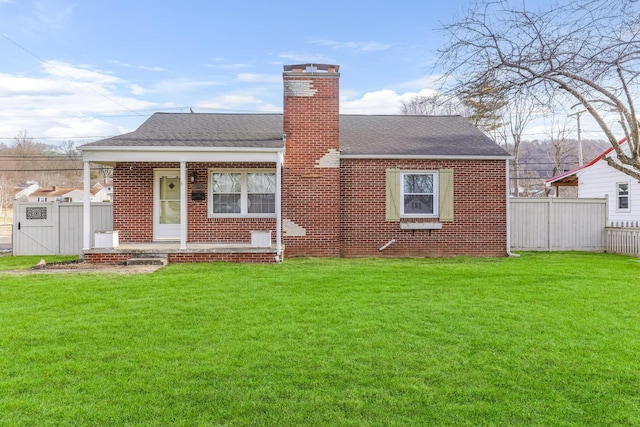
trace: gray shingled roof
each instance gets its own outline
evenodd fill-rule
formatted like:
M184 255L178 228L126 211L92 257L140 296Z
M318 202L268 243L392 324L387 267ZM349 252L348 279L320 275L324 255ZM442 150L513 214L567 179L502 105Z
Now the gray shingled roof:
M417 116L341 115L340 122L341 153L345 155L416 156L488 156L509 157L508 153L461 116ZM278 148L283 146L283 114L215 114L155 113L134 132L87 144L94 147L102 146L117 147L140 146L229 147Z
M461 116L415 116L401 115L389 116L357 115L342 115L341 120L341 154L348 155L380 155L449 156L499 156L510 157L509 153L499 146L478 129Z
M195 147L230 147L279 148L283 146L283 133L282 129L283 119L281 114L245 114L155 113L133 132L99 141L85 144L90 147L126 147L131 146L140 147L144 146L155 147L172 146Z

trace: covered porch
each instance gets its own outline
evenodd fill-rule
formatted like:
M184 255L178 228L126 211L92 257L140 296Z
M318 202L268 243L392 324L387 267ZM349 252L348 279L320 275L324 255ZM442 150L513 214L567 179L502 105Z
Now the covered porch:
M281 260L285 250L281 250L279 255L275 244L268 247L256 247L249 243L187 243L183 249L179 242L150 242L148 243L123 243L111 248L92 248L84 250L85 261L104 264L123 264L132 259L151 258L164 258L168 263L207 262L222 261L226 262L267 263Z
M139 146L130 138L123 136L78 147L82 151L84 165L83 246L82 253L85 261L99 263L123 263L132 258L165 256L169 262L199 262L222 261L249 262L280 262L283 257L281 199L284 144L282 137L257 146L228 145L228 141L217 141L203 145L186 145L174 140L168 146L162 141L150 140ZM92 245L90 195L92 163L114 167L114 230L106 230L120 235L113 245ZM247 198L246 181L248 176L267 176L272 187L269 194L258 195L263 201L268 198L268 209L257 213L247 208L248 203L256 203L255 193ZM231 190L222 195L211 193L216 179L224 175L243 178L242 197ZM253 231L270 232L268 241L255 242ZM219 204L234 208L228 212L219 209ZM169 188L172 196L162 196ZM243 209L236 211L235 206L241 204Z

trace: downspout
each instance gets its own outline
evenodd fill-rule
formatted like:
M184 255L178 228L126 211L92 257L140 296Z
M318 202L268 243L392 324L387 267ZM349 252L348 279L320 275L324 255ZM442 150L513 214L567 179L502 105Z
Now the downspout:
M84 260L84 251L91 249L91 217L90 210L91 212L90 195L90 164L88 161L84 161L83 166L84 193L83 196L83 249L80 258Z
M281 254L282 256L282 224L281 201L281 195L282 191L281 187L282 181L282 166L283 156L282 152L278 152L276 160L276 180L277 178L276 193L275 207L276 213L276 253L275 262L282 262Z
M510 198L510 186L509 163L509 159L505 160L506 172L506 252L508 256L513 257L519 257L519 254L515 254L511 252L511 241L510 237L511 223Z

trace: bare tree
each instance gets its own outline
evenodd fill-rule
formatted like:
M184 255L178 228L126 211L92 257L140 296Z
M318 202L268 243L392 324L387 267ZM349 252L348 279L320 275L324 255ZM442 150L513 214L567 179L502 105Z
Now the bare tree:
M640 81L640 3L634 0L577 0L543 9L528 9L524 3L514 8L508 0L482 0L470 8L462 19L442 27L449 37L449 41L440 52L440 65L445 67L446 75L454 81L454 91L469 85L493 84L506 93L525 89L541 98L567 105L581 104L595 120L616 152L618 161L606 159L612 167L640 180L640 144L639 127L635 104ZM617 114L618 123L607 118L612 110ZM618 143L625 136L628 144L626 149Z
M510 98L508 104L505 104L501 110L503 126L496 129L499 133L504 141L507 148L513 156L513 160L511 163L512 170L511 183L513 188L510 192L519 198L520 194L520 150L523 140L523 136L526 128L532 120L533 114L537 107L534 98L525 93L515 93Z
M550 161L552 165L552 170L550 176L555 176L565 171L565 169L574 167L577 163L577 153L575 140L569 139L569 133L573 130L566 120L561 121L552 119L550 124L546 126L546 134L549 139L551 148L550 153ZM549 194L550 189L547 189L545 193ZM558 192L560 187L556 187Z
M108 181L113 175L113 169L114 168L103 165L95 165L98 170L102 183L104 183Z
M466 117L468 114L462 102L457 97L437 94L427 96L423 95L417 95L408 100L401 100L401 113L407 115L461 115Z
M6 218L8 209L13 203L13 198L15 191L15 186L16 176L15 172L4 171L0 171L0 216L4 216L4 222L6 222Z
M38 182L42 185L46 185L50 174L46 162L44 162L44 153L49 149L47 145L36 141L27 134L29 133L25 130L19 132L14 138L14 145L6 152L16 159L15 165L17 173L16 180L34 180Z

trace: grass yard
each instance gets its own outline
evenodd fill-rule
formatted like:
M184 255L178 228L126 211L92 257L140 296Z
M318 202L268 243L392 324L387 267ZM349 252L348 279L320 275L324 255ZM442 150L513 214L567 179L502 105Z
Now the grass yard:
M88 273L13 275L0 272L0 426L93 425L170 426L455 426L498 425L503 426L640 425L640 261L631 257L583 253L524 253L520 258L386 259L289 259L279 265L198 264L171 265L151 275L104 275ZM20 264L21 258L0 257L0 268L10 262ZM34 265L33 259L24 259L24 266Z

